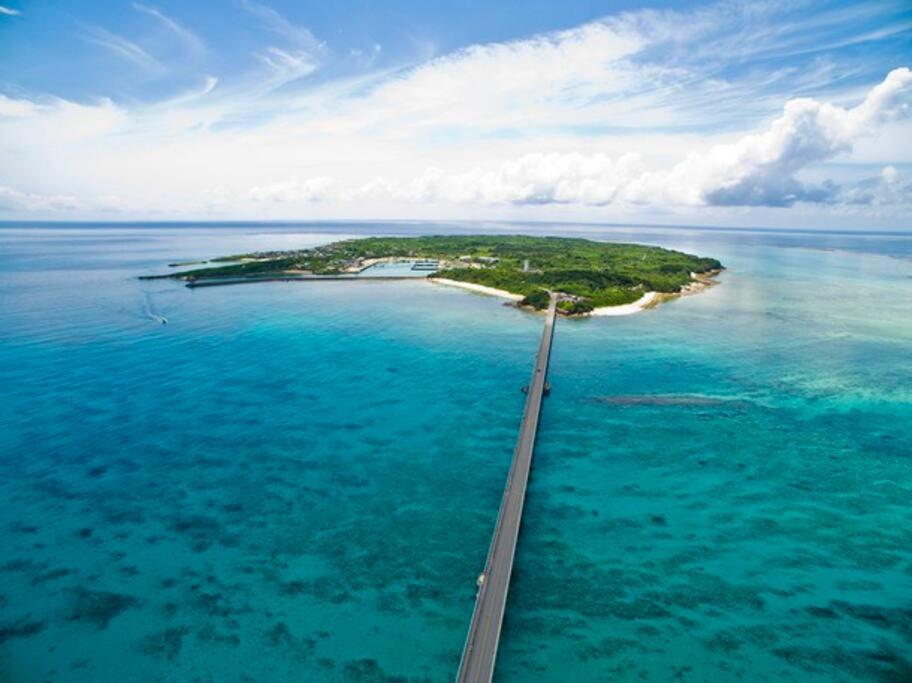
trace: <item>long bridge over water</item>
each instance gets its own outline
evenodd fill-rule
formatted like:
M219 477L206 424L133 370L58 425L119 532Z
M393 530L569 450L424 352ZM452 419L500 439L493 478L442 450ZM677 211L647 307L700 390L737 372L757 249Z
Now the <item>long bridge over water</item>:
M521 521L528 479L531 467L543 396L545 392L547 374L556 315L557 296L552 293L541 340L528 390L522 422L483 574L479 578L479 586L474 610L457 677L458 683L489 683L492 679Z

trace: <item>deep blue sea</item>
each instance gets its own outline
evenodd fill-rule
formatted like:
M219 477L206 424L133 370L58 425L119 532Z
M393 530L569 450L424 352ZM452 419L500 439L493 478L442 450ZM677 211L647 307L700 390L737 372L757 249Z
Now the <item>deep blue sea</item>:
M138 281L137 275L165 272L170 262L257 250L310 246L357 235L495 231L564 234L655 244L720 258L728 268L715 288L634 316L558 321L550 376L496 677L496 681L806 681L912 681L912 234L836 233L544 225L317 223L296 225L5 225L0 236L0 681L451 681L455 673L512 452L543 319L484 296L421 281L268 283L191 290L171 281Z

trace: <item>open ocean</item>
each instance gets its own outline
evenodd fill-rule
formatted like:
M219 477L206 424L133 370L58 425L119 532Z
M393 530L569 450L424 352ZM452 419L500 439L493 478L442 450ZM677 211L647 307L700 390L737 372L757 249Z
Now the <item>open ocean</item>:
M557 322L550 378L498 663L496 681L806 681L912 681L912 235L544 225L318 223L294 225L4 225L0 237L0 681L451 681L455 674L514 445L542 319L479 295L418 281L269 283L192 290L172 281L138 281L136 276L167 271L167 263L254 250L302 247L359 235L490 231L552 233L655 244L719 258L728 268L715 288L634 316Z

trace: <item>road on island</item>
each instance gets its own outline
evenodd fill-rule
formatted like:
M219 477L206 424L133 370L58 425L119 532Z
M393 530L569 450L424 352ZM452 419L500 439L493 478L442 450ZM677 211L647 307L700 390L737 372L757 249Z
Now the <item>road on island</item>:
M542 398L545 391L548 366L555 322L557 297L552 293L531 381L528 390L521 427L483 574L479 579L479 586L474 610L457 677L460 683L489 683L492 679L519 532L541 409Z

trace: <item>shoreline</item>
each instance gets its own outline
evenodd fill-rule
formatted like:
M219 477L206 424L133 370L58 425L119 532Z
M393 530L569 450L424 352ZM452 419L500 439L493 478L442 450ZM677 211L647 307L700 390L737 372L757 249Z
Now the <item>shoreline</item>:
M503 298L516 302L521 301L524 297L507 291L483 285L453 280L446 278L427 278L427 280L433 283L442 285L455 287L481 294Z
M594 308L588 315L594 317L619 316L635 314L652 307L658 303L658 293L650 291L645 293L642 297L632 303L613 306Z

